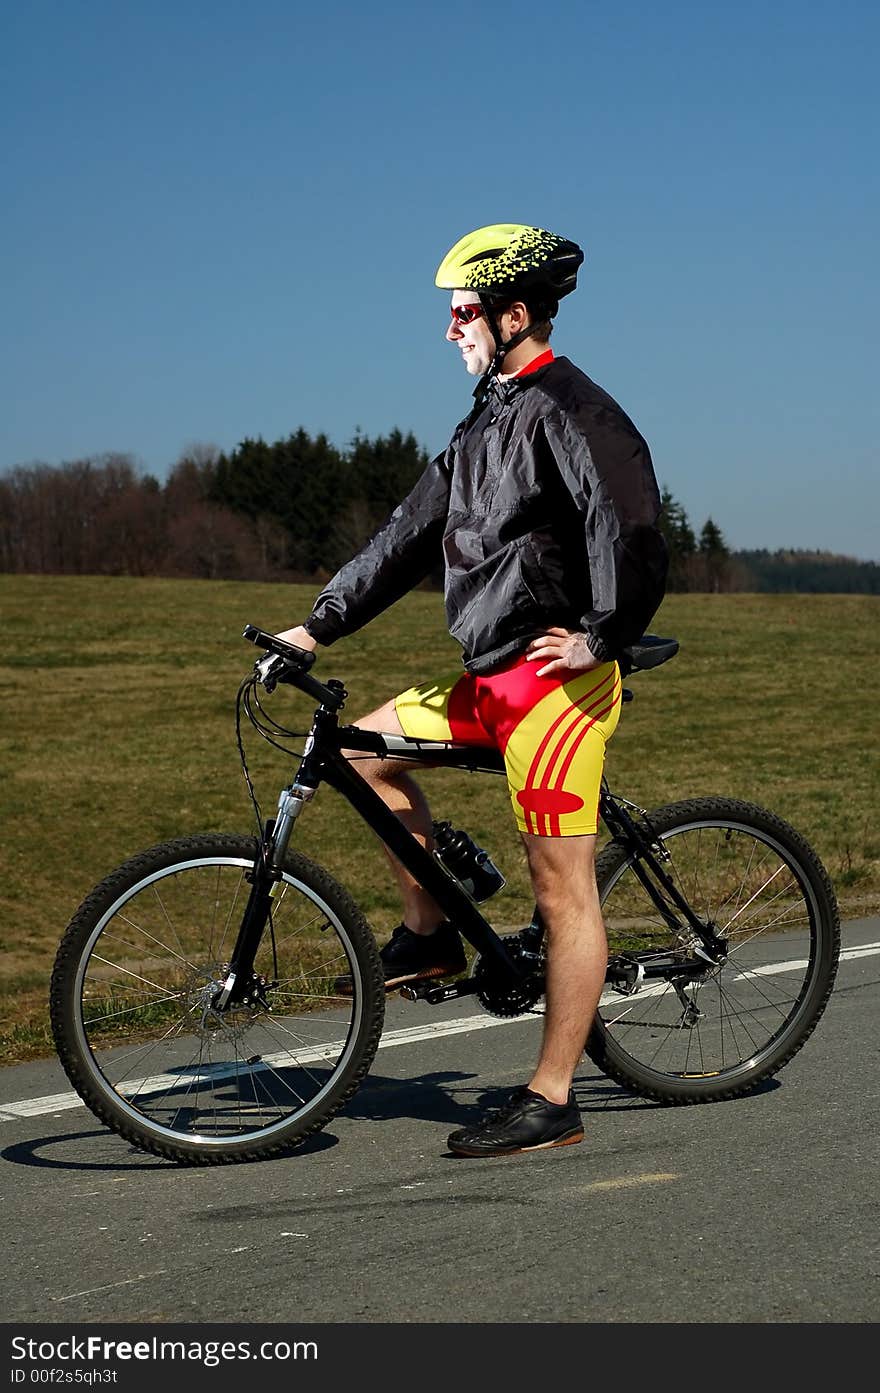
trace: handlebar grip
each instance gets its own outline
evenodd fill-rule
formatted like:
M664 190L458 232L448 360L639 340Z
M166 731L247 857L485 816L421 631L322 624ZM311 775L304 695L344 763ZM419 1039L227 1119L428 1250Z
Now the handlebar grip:
M274 679L283 684L293 685L333 711L341 709L346 695L340 683L336 687L326 686L308 673L315 660L315 654L279 639L275 636L253 625L247 624L241 636L280 658L289 665L285 671L279 673Z
M249 623L243 631L242 637L258 646L283 658L297 667L300 671L305 671L312 666L315 660L315 653L279 639L275 636Z

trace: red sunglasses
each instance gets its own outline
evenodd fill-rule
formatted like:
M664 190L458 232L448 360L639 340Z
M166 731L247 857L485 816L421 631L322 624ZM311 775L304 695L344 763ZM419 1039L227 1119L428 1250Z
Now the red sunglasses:
M481 304L477 303L470 303L451 307L451 316L457 325L464 326L473 322L484 314L484 310Z

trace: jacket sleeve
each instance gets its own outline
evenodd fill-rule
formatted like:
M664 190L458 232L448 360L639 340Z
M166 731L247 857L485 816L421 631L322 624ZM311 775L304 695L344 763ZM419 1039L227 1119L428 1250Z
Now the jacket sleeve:
M439 559L448 506L452 450L452 445L429 464L414 487L357 555L343 566L318 596L304 627L323 646L358 630L423 580Z
M580 627L588 636L591 651L603 662L611 659L644 634L663 597L668 566L667 546L657 524L660 512L659 493L648 446L629 419L605 407L573 414L554 414L545 418L544 429L564 486L576 504L581 518L589 578L589 599L580 617Z

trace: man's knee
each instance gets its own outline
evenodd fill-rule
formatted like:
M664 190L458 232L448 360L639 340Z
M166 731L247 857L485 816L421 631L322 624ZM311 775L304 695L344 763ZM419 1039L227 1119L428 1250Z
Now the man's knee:
M382 782L393 783L403 772L401 762L385 758L366 755L361 751L344 749L342 753L346 758L355 762L357 770L369 783ZM400 735L404 733L397 715L394 698L380 707L354 722L355 726L364 730L385 734Z
M553 838L523 834L535 898L543 914L551 914L554 909L576 903L593 901L596 894L595 865L596 834Z
M395 700L393 698L372 712L356 720L354 724L359 728L382 733L400 735L404 734L396 710Z

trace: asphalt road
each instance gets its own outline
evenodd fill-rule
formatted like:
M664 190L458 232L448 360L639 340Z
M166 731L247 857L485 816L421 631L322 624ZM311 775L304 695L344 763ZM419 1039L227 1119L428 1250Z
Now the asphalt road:
M846 924L838 985L815 1035L778 1078L745 1100L708 1106L668 1109L628 1096L586 1062L575 1083L588 1134L583 1145L499 1160L456 1160L445 1151L447 1132L529 1075L539 1027L533 1019L398 1041L401 1027L490 1020L466 1001L435 1008L391 999L385 1037L368 1080L342 1114L306 1146L282 1160L223 1168L183 1169L135 1151L75 1103L59 1066L51 1060L0 1072L3 1175L2 1248L6 1261L3 1319L13 1323L113 1321L162 1322L874 1322L880 1315L880 1244L878 1240L880 919Z

